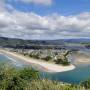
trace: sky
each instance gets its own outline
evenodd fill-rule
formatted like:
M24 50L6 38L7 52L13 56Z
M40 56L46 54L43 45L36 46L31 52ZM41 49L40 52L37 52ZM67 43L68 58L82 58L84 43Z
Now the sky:
M41 39L39 40L48 39L57 39L80 38L90 38L90 0L0 0L0 37L9 37L14 38L31 39Z

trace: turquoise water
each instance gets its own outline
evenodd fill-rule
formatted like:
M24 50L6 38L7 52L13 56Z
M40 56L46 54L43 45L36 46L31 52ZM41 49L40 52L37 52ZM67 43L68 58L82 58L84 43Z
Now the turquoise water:
M49 73L41 71L40 71L42 78L47 78L53 80L61 81L65 82L78 84L80 82L89 78L90 76L90 65L82 65L78 64L80 65L76 65L76 69L72 70L73 71L69 71L58 73ZM0 54L0 62L12 64L16 66L19 66L20 67L24 65L28 65L29 64L23 61L19 60L16 58L9 56L10 57Z
M20 67L24 65L25 63L21 61L21 62L17 59L13 57L4 55L2 54L0 54L0 63L3 64L1 63L5 64L3 63L8 64L10 64L15 66L19 66Z
M58 73L50 73L52 74L48 73L44 73L43 76L44 77L46 77L52 80L62 81L65 82L77 84L80 83L80 82L85 80L89 78L90 76L90 65L86 66L81 66L83 65L80 66L76 66L76 69L75 69L71 71L62 72Z

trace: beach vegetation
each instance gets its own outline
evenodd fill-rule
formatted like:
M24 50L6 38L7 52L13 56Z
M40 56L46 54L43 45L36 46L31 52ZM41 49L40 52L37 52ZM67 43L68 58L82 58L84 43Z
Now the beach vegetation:
M56 52L58 51L54 52L53 50L35 50L31 51L29 54L28 52L26 56L28 56L35 59L40 59L44 61L48 61L52 62L56 64L69 65L70 63L68 60L67 56L68 56L71 51L65 50L66 51L61 50L61 52ZM22 53L26 54L23 52L22 52ZM63 53L62 54L62 52L63 52Z
M59 59L55 60L56 64L68 65L71 63L66 59L68 58L63 59L61 58L57 58Z
M88 81L80 82L82 83L77 85L66 83L61 82L45 79L41 79L40 77L40 73L37 71L29 67L18 68L17 70L17 68L13 68L13 67L9 65L10 66L6 65L4 65L0 67L0 90L90 90L90 79L86 80Z
M42 58L46 61L48 61L52 60L52 57L49 55L47 56L44 58Z

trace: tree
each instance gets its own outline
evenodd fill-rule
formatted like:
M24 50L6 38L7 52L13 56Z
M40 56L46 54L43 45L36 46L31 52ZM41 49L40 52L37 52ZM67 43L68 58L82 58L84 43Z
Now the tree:
M65 53L58 56L57 59L56 61L55 59L56 64L69 65L70 63L68 60L67 56L70 52L71 51L66 51Z
M52 59L52 57L48 55L48 56L45 57L44 60L48 61Z

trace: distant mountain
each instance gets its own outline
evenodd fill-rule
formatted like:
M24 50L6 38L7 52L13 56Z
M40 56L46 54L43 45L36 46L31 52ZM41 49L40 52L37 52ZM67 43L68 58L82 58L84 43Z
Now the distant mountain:
M90 38L79 38L77 39L64 39L64 42L71 43L86 43L90 42Z
M14 38L12 38L0 37L0 46L2 47L6 47L19 48L32 49L38 49L42 48L40 49L48 48L61 49L61 45L62 46L64 46L64 44L63 40L26 40ZM60 45L60 46L56 46L59 45Z
M54 48L52 47L57 48L61 48L63 46L64 47L66 43L86 43L90 42L90 39L83 39L85 38L81 39L65 39L51 40L26 40L14 38L0 37L0 46L7 47L16 47L14 48L19 47L32 48L30 47L35 48L36 48L37 45L37 48L41 48L42 47L43 49L43 45L45 48L50 47Z
M81 43L85 42L83 43L87 42L85 43L90 42L90 39L81 38L79 39L64 39L50 40L26 40L14 38L0 37L0 45L5 45L3 44L8 45L27 45L31 44L40 45L63 45L65 42L70 43L78 43L83 42Z
M14 38L0 37L0 45L29 45L33 44L38 45L59 45L64 44L64 41L62 40L26 40Z

